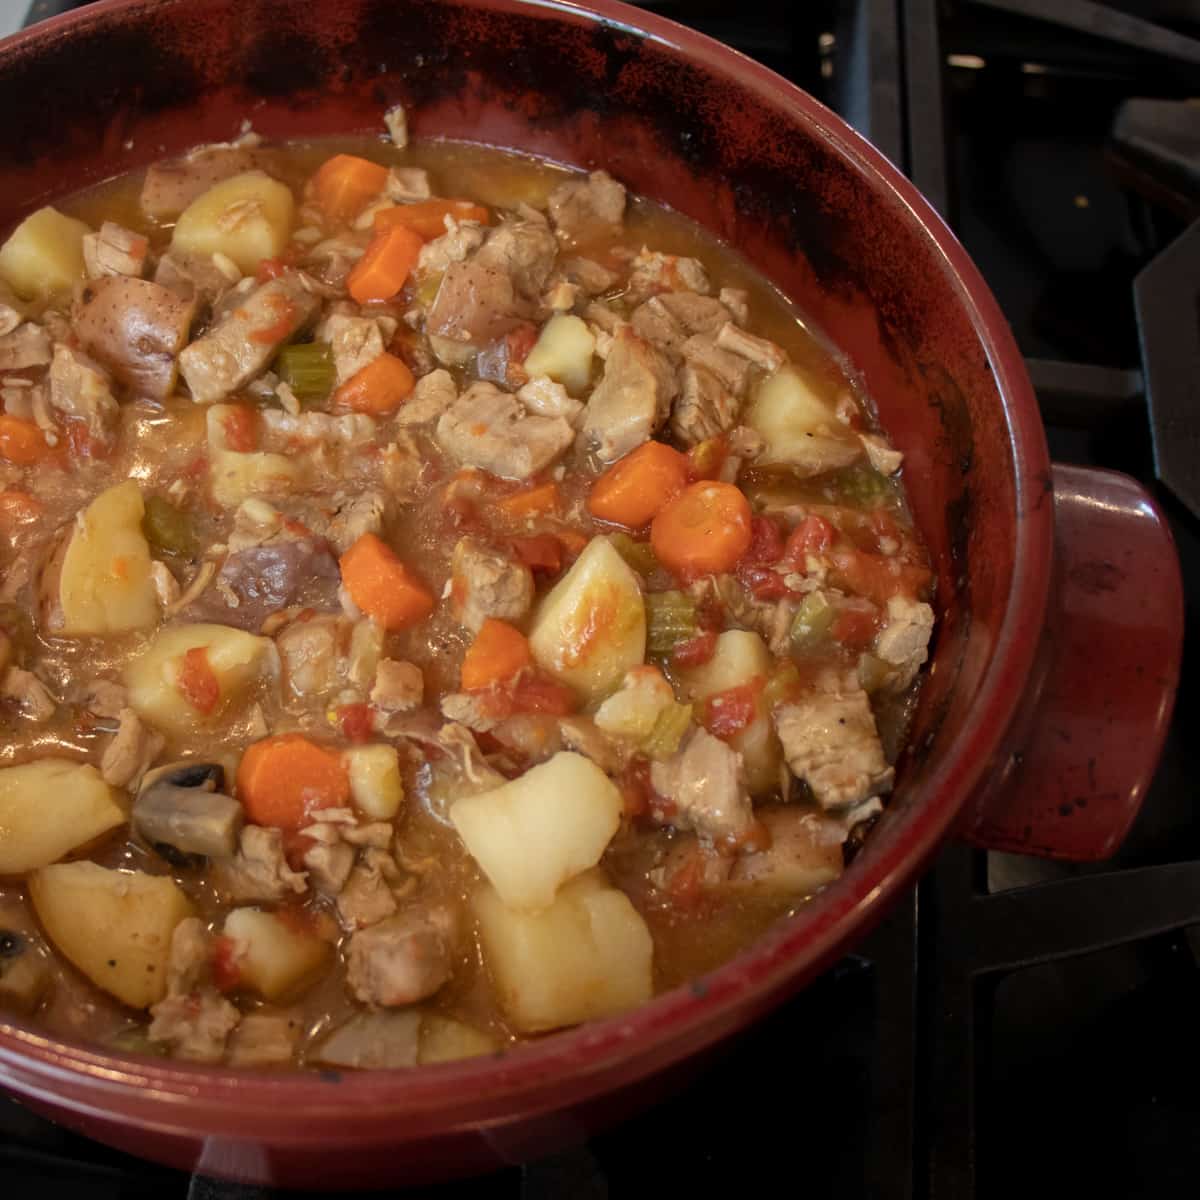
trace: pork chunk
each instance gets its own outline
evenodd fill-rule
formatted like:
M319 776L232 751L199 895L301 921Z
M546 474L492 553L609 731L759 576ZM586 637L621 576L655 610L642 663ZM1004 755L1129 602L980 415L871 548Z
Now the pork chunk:
M339 651L344 619L330 614L320 614L307 619L298 619L285 626L276 637L285 688L292 696L302 699L323 695L340 684Z
M507 272L473 259L462 262L453 262L446 269L436 295L427 315L426 330L431 337L444 339L459 347L481 347L501 336L516 326L528 311L528 307L516 293L513 280Z
M54 355L48 375L50 405L68 419L82 422L92 440L107 445L112 443L119 410L107 377L96 364L83 355L60 343L54 347Z
M760 367L769 374L779 369L786 361L787 357L783 350L773 342L747 333L732 323L727 321L716 333L716 347L744 358Z
M281 830L248 824L241 830L239 851L234 858L214 861L217 888L225 899L235 903L279 901L290 894L303 894L307 886L305 873L293 871L287 864L283 851L283 836Z
M354 866L344 887L338 895L336 902L339 917L343 926L351 930L366 928L383 920L396 912L397 904L389 884L389 879L398 876L396 864L389 854L378 848L368 847L364 851L360 862Z
M303 287L296 273L290 272L251 291L204 336L186 347L179 356L180 369L196 403L210 403L224 398L249 381L266 367L280 345L294 335L315 313L319 305L318 299Z
M649 439L665 421L678 388L675 372L666 357L629 329L621 329L615 336L605 364L604 374L588 402L580 435L584 445L604 463L616 461Z
M101 772L105 782L115 787L135 786L165 745L163 737L144 724L133 709L125 708L120 711L118 730L105 749L101 762Z
M626 189L604 170L591 172L586 180L571 180L557 186L548 196L548 208L557 231L566 238L576 241L613 232L622 223L626 202Z
M422 703L424 691L424 679L420 668L413 663L384 658L379 662L370 696L371 705L386 713L411 711Z
M702 839L711 842L737 843L750 833L754 823L753 812L744 780L741 755L703 729L697 727L671 758L651 765L651 783L655 790L674 804L677 813L670 820L677 829L694 829Z
M234 1067L253 1066L258 1067L283 1065L291 1062L302 1029L300 1019L287 1013L269 1013L263 1012L244 1015L229 1037L227 1061Z
M560 417L546 417L530 414L514 396L502 392L490 383L482 381L473 384L438 420L436 437L443 450L462 465L478 467L505 478L527 479L551 464L562 455L574 440L575 433L569 422Z
M877 636L874 651L877 656L898 671L892 686L897 690L903 690L911 683L928 656L928 646L934 623L934 614L930 605L897 595L889 599L887 609L887 623Z
M799 700L778 706L772 713L788 764L795 776L807 783L823 809L842 808L890 791L895 771L887 763L866 692L860 689L811 693Z
M532 301L540 296L553 268L559 247L555 237L543 222L531 220L507 221L490 231L483 245L474 256L474 264L505 273L510 278L517 294Z
M330 523L328 536L335 549L341 554L350 548L359 538L368 533L379 534L388 508L386 498L380 491L370 490L343 498Z
M98 232L84 235L82 248L86 272L91 279L114 275L140 277L144 271L149 245L147 238L111 221L104 221Z
M0 685L0 699L14 702L26 718L38 724L44 723L53 717L57 706L45 684L33 672L11 665L4 673Z
M214 265L211 256L172 251L164 254L160 258L154 272L153 282L166 288L184 301L193 301L199 306L212 306L230 289L231 280Z
M322 320L315 330L316 339L329 344L334 362L337 382L342 384L385 352L384 337L377 319L334 310Z
M483 245L486 233L481 226L472 222L458 222L449 217L448 222L449 227L445 233L422 246L417 263L417 271L422 274L436 274L444 271L453 263L463 262Z
M751 364L746 358L720 348L713 337L701 333L687 337L681 349L684 360L688 363L702 368L713 374L724 387L739 397L744 395L749 381Z
M51 341L48 333L42 326L32 322L24 322L0 338L0 371L19 370L49 364L51 360Z
M488 617L519 623L528 613L533 603L534 585L530 569L470 537L464 537L456 544L452 559L452 594L458 619L469 629L477 631Z
M670 429L680 441L687 445L692 445L729 431L736 424L742 402L720 382L712 372L689 363L681 371L681 391L673 406Z
M439 418L459 397L452 375L444 369L438 368L417 380L413 391L397 412L395 419L402 426L425 424Z
M391 167L385 189L388 198L399 203L405 203L427 199L432 195L429 177L427 171L421 168L409 167Z
M382 1007L396 1007L414 1003L436 993L451 975L451 957L446 930L448 923L443 914L404 912L353 934L349 941L347 983L353 995L362 1003Z
M722 327L730 322L731 314L727 307L716 299L691 292L667 292L653 297L637 307L631 315L631 324L635 332L665 352L676 362L682 355L683 345L687 338L694 335L716 336Z
M217 1062L223 1057L227 1038L242 1017L239 1011L213 988L183 995L169 995L150 1009L153 1018L148 1030L149 1040L168 1046L174 1056L195 1062L206 1063Z
M694 258L661 253L643 248L632 261L628 287L629 298L636 300L665 292L690 291L705 295L710 294L711 288L704 265Z

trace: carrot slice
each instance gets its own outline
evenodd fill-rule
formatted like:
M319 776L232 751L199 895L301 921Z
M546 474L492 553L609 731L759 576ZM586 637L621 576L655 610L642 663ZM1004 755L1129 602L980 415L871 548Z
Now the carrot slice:
M445 217L450 216L457 221L473 221L488 225L491 213L485 208L465 200L438 198L381 210L375 215L374 228L376 232L401 225L429 241L446 233Z
M551 481L546 483L523 489L499 500L495 506L508 516L516 518L556 511L560 507L561 496L557 482Z
M687 487L655 516L651 528L651 543L657 557L668 569L687 578L730 571L750 546L752 534L750 505L743 493L735 485L717 481L701 481Z
M340 154L326 160L313 177L313 193L318 204L327 217L333 220L345 220L354 216L371 200L384 191L388 175L387 168L357 156Z
M588 510L597 518L632 528L641 527L654 518L661 509L688 484L689 464L686 456L661 442L648 441L613 465L595 481L587 501Z
M336 409L378 415L393 412L412 391L415 385L415 378L406 363L395 355L385 352L357 372L336 389L332 402Z
M252 744L244 753L238 767L236 779L238 797L251 823L294 831L304 827L314 810L349 805L350 787L348 774L338 755L314 743L302 735L293 733L273 736Z
M484 622L465 655L461 670L461 686L468 691L478 690L510 678L533 663L527 638L518 630L503 620L488 618Z
M375 534L368 533L361 536L340 559L342 581L355 605L365 613L374 617L389 631L401 630L422 620L433 611L434 598L421 582L413 577L391 549Z
M347 289L354 300L360 304L391 299L402 289L417 261L424 242L420 235L403 226L396 225L381 230L374 235L366 250L347 277Z
M23 466L36 464L53 453L41 429L33 422L5 414L0 414L0 457L11 463Z

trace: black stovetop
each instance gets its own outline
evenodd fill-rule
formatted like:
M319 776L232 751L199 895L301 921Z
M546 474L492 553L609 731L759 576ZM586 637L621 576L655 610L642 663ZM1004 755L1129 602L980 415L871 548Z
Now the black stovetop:
M842 1200L1084 1195L1131 1198L1195 1195L1200 1171L1200 822L1195 813L1200 746L1192 731L1200 706L1188 642L1176 715L1161 765L1130 838L1112 862L1084 868L952 847L860 950L734 1044L682 1095L557 1158L427 1192L438 1197L602 1198L611 1195L744 1193L786 1180L790 1191ZM1200 599L1200 517L1200 462L1177 453L1178 439L1159 438L1157 473L1151 425L1200 436L1200 414L1185 402L1200 373L1199 258L1186 266L1178 310L1193 315L1181 338L1145 338L1155 357L1143 363L1135 304L1134 278L1200 217L1200 107L1178 104L1200 91L1200 0L752 0L659 0L641 5L704 30L778 70L837 109L905 170L947 216L990 282L1030 363L1055 459L1125 470L1152 486L1171 520L1183 564L1189 622ZM258 1193L141 1163L65 1132L0 1098L0 1196L53 1188L83 1200L194 1197L235 1200ZM999 963L983 910L1023 937L1026 951ZM71 7L71 0L36 0L31 20ZM1166 271L1142 278L1161 302Z

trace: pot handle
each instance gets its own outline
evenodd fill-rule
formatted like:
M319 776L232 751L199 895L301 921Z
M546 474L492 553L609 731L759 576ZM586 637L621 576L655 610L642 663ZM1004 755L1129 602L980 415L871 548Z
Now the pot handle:
M1055 519L1055 567L1045 629L1028 696L988 782L968 808L962 833L970 843L986 848L1075 861L1091 861L1111 857L1129 830L1156 768L1170 720L1179 677L1184 617L1180 565L1169 525L1154 499L1137 481L1120 473L1055 464L1052 469Z

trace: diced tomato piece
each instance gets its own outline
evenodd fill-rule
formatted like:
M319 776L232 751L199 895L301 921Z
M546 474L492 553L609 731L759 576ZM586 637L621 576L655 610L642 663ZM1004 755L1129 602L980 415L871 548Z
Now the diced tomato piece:
M770 567L746 565L739 565L735 574L745 590L749 592L754 599L762 601L778 600L788 594L788 588L782 576Z
M250 452L256 449L258 441L258 417L254 410L244 405L232 405L223 417L222 425L228 449L239 452Z
M214 985L221 991L227 993L236 989L240 983L240 969L237 959L236 944L232 939L224 935L218 935L213 940L212 951L211 972Z
M509 363L522 364L538 339L538 330L532 323L523 322L510 331L504 336L507 347L507 359Z
M824 518L811 513L794 529L788 538L782 556L786 563L802 566L808 554L824 554L833 544L836 537L836 531L832 524Z
M830 629L831 637L842 645L853 650L863 650L872 643L877 631L877 620L874 612L865 608L845 607L836 616Z
M618 779L618 785L624 801L624 813L629 820L634 821L645 816L650 812L653 792L650 782L650 763L645 757L637 756L631 760Z
M745 564L758 566L776 564L783 557L785 546L785 539L779 524L771 518L759 515L752 518L751 525L751 543L740 562Z
M568 715L576 711L578 706L574 693L569 687L549 677L533 672L526 672L519 677L511 689L513 711L520 713L544 713L552 715Z
M708 628L694 637L676 644L671 651L671 659L674 664L681 667L693 667L701 665L711 660L716 650L717 632Z
M340 706L336 712L337 722L343 736L349 741L355 743L366 743L373 733L373 713L370 705L363 703L353 703Z
M757 678L746 684L737 686L715 694L706 699L701 707L700 721L709 732L719 738L726 739L740 732L751 724L757 715L758 703L764 684L763 678Z
M559 538L549 532L525 537L517 537L512 539L513 548L519 560L533 571L553 575L558 573L562 567L564 548Z
M208 661L206 647L192 647L184 653L177 682L178 689L191 706L206 717L215 711L220 699L220 689L219 682Z
M886 607L891 596L904 595L913 598L927 595L932 583L932 572L927 568L897 558L871 554L846 548L837 550L832 554L833 566L830 582L846 591L870 600L881 608Z

